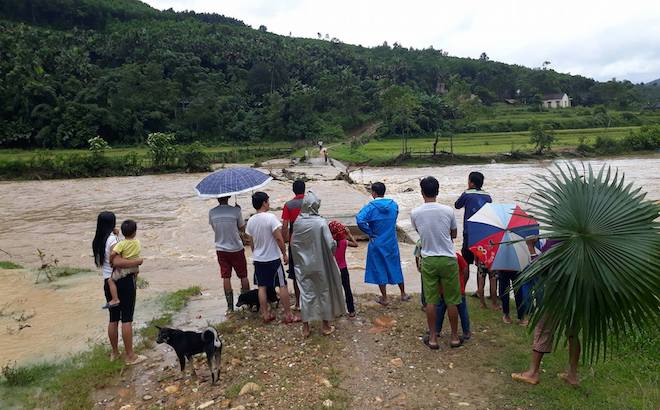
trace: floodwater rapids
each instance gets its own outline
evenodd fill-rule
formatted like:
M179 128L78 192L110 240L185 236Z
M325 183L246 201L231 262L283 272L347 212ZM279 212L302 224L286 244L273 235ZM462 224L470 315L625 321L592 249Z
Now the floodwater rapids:
M136 220L145 261L140 274L150 285L138 291L135 325L141 326L156 314L158 294L198 284L203 289L202 302L190 306L188 320L180 324L192 327L221 321L226 308L213 245L213 235L208 223L208 209L214 206L214 200L198 200L193 189L204 174L167 174L146 176L43 181L0 182L0 249L12 256L11 260L25 266L28 270L0 270L0 365L15 360L20 363L62 356L83 349L89 343L104 341L106 313L99 308L104 302L100 273L91 273L34 284L34 271L39 265L37 248L57 258L60 266L86 267L94 272L91 249L97 214L105 209L116 213L119 224L127 218ZM451 205L466 187L468 172L481 169L486 178L484 187L493 197L495 202L525 202L531 190L527 184L532 176L545 172L554 164L550 161L528 163L408 168L366 168L351 171L355 186L334 178L339 169L322 163L291 167L285 162L268 162L263 166L279 176L283 167L296 173L303 173L312 180L306 185L322 198L321 213L328 218L349 221L369 199L363 184L380 180L388 186L387 195L398 201L400 208L399 226L415 240L409 221L410 210L421 203L418 180L431 174L440 180L440 203ZM627 180L647 191L649 199L660 200L660 155L588 161L596 168L606 163L624 172ZM357 293L376 292L375 287L363 285L366 242L356 249L350 248L347 256L353 289ZM407 289L412 292L419 292L419 277L415 269L411 244L400 244ZM273 182L264 188L270 195L274 213L280 217L282 204L292 196L288 180ZM252 210L248 194L237 198L246 219ZM455 211L461 231L462 211ZM473 274L467 288L474 289ZM0 259L10 259L3 252ZM460 248L460 233L456 245ZM233 288L240 289L236 280Z

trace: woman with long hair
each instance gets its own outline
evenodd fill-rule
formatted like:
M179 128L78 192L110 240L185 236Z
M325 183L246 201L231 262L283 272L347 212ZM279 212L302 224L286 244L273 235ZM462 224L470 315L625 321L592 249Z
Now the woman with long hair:
M135 274L130 274L116 282L118 294L121 301L120 305L109 309L109 322L107 331L112 349L111 360L119 358L120 354L118 344L119 321L122 321L122 336L125 352L125 360L127 364L135 364L145 360L144 356L138 355L133 351L132 334L132 324L135 305L136 291ZM127 260L117 256L110 260L112 250L118 241L115 214L108 211L104 211L98 214L96 232L92 245L95 263L97 267L102 268L106 301L112 299L108 286L108 281L112 274L113 268L128 268L142 265L142 259Z

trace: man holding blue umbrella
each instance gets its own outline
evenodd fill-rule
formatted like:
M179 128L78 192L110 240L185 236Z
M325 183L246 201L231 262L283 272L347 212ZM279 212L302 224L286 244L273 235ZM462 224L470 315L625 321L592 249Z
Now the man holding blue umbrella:
M232 269L236 272L241 281L241 292L249 291L249 282L247 278L247 267L243 244L239 233L245 229L245 223L242 217L241 209L237 206L228 205L229 197L248 192L264 186L272 180L270 176L256 169L244 167L223 169L212 173L204 178L194 189L200 198L217 198L219 205L209 211L209 223L215 232L215 247L224 287L225 295L229 312L234 311L234 301L230 278Z
M236 206L230 206L228 203L229 197L222 197L218 199L219 205L209 211L209 223L213 229L215 237L216 256L220 267L220 274L222 278L228 313L234 311L234 303L233 292L231 284L231 274L233 269L241 282L241 293L247 292L250 288L247 276L247 266L243 243L240 237L240 232L245 230L245 225L240 207Z

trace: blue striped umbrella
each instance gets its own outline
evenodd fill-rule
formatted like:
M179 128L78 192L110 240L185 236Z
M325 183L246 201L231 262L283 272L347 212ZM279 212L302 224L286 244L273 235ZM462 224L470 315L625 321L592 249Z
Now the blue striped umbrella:
M217 171L204 178L194 189L200 198L217 198L230 196L258 189L269 183L272 179L269 175L252 168L243 167L241 168L230 168Z

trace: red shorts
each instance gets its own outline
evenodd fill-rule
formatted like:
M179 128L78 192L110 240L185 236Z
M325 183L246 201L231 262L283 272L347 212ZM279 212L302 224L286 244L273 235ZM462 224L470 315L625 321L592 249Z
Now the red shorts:
M238 278L247 278L247 265L244 250L234 252L216 251L216 252L219 265L220 265L220 270L221 278L231 278L232 267L233 268Z

